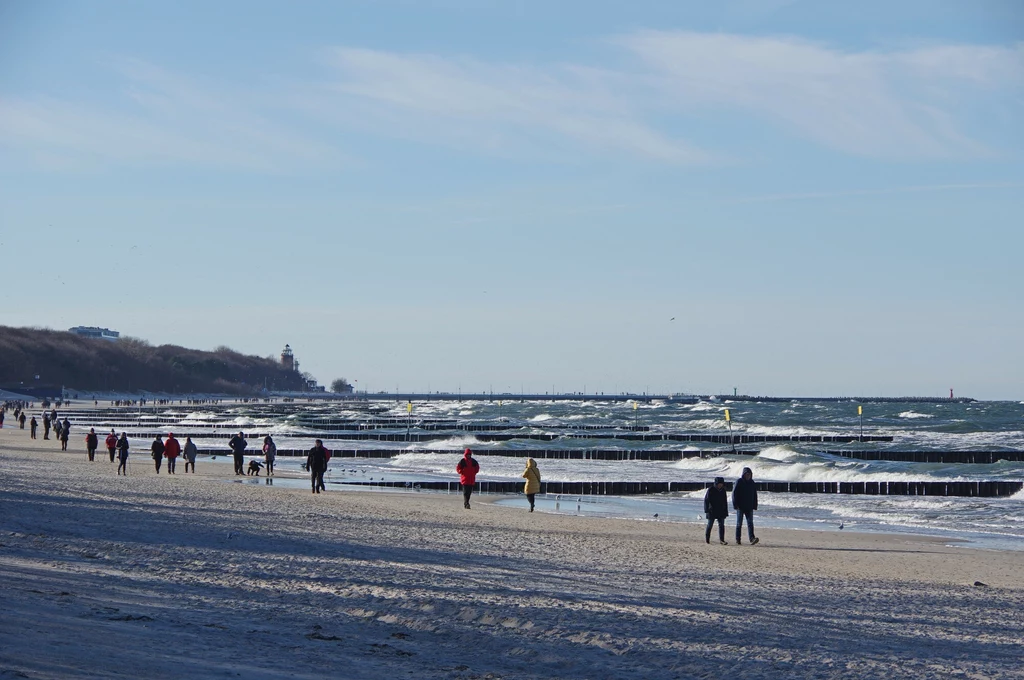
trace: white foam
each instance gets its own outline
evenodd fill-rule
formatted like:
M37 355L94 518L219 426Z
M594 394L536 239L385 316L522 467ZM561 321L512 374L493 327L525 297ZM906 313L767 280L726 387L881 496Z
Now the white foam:
M904 411L899 414L899 418L914 419L929 419L934 418L934 415L928 414L919 413L914 411Z

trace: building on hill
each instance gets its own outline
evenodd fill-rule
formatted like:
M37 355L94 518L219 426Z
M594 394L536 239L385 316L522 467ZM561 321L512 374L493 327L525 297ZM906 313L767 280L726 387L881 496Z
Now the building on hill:
M280 356L280 360L283 367L289 370L296 370L294 359L294 355L290 345L286 344L286 345Z
M98 339L102 339L112 341L117 341L120 336L119 332L105 328L93 327L77 326L69 329L69 332L80 336Z

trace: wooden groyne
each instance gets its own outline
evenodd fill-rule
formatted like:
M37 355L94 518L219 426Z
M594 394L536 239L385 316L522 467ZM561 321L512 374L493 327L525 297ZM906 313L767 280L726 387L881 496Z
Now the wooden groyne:
M653 433L596 433L483 433L475 434L474 438L481 442L540 441L573 440L577 439L658 442L664 441L725 444L730 445L758 443L812 443L893 442L893 436L821 435L756 435L696 433L663 434ZM371 441L420 443L450 439L452 434L429 434L418 432L325 432L275 436L309 439L317 438L350 441ZM214 439L230 439L239 430L228 430L221 432L199 432L183 430L174 432L177 439L188 437ZM130 436L136 438L153 438L158 435L166 436L167 430L129 432ZM263 432L246 432L247 441L261 440L268 434Z
M867 461L881 461L927 463L974 464L993 464L1000 461L1017 462L1024 461L1024 451L891 451L887 450L865 451L827 450L820 453L834 456Z
M891 496L976 497L1008 497L1020 492L1024 486L1024 482L989 481L955 482L922 481L918 482L756 482L758 491L772 493L822 494ZM550 495L581 496L603 495L612 496L629 496L702 491L712 486L712 482L542 482L540 493ZM461 489L459 482L431 481L416 482L398 481L393 482L347 481L338 484L387 488L433 490L454 493ZM522 481L483 481L477 483L476 490L484 493L517 494L522 492ZM727 489L731 490L732 483L727 483Z
M682 459L715 457L728 454L743 455L756 455L759 451L703 450L651 450L635 449L631 450L601 449L475 449L474 455L484 457L532 458L550 460L648 461L677 461ZM334 449L331 456L335 458L352 458L387 459L407 454L462 455L464 449L455 449L416 451L405 449ZM309 449L278 449L276 455L286 457L305 457ZM208 455L225 455L229 452L225 449L215 449L203 448L198 453ZM250 450L247 455L261 456L260 450Z

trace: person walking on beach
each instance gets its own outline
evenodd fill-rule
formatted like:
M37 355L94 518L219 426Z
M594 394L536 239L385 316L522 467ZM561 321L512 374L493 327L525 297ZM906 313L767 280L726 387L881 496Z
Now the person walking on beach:
M108 434L105 440L105 444L108 450L108 453L110 458L110 462L114 462L115 458L115 454L117 443L117 437L113 429L112 429L110 434Z
M271 436L267 435L264 440L263 450L265 457L265 464L267 471L267 476L269 477L273 476L274 466L276 458L276 445L273 441Z
M44 412L43 417L44 436L43 439L48 441L49 437L49 433L51 428L51 424L48 412Z
M18 417L19 425L20 425L20 429L25 429L26 416L25 416L24 412L21 412Z
M228 444L233 453L235 473L237 476L246 474L243 468L244 462L244 453L247 446L247 442L244 438L243 432L240 432L231 438Z
M327 469L327 465L330 458L330 452L323 445L322 440L317 439L314 446L308 453L306 463L306 467L311 476L312 492L315 494L325 490L325 485L323 480L323 476Z
M737 546L741 544L741 530L745 517L747 524L749 542L752 545L758 544L759 540L754 533L753 513L758 507L758 501L756 485L752 476L752 471L749 467L745 467L741 477L734 485L732 500L734 508L737 512L736 539Z
M87 447L87 455L89 461L94 461L95 454L98 447L98 437L95 432L95 428L91 428L85 439Z
M185 472L188 473L190 464L194 475L195 471L195 462L197 455L197 447L187 435L185 445L183 450L183 454L185 459Z
M33 416L30 421L30 439L36 439L36 435L38 423L35 417Z
M706 536L706 543L710 544L710 539L713 526L717 519L718 524L720 544L729 545L725 539L725 520L728 516L728 494L725 487L725 481L723 477L716 477L714 485L707 490L704 500L704 511L707 519Z
M160 472L165 446L160 435L157 435L151 445L151 455L155 465L156 473L159 474Z
M476 476L479 471L479 463L472 456L472 452L470 448L466 448L464 452L464 458L457 463L456 471L460 476L460 482L463 488L464 504L464 509L471 509L470 500L473 490L475 484Z
M66 417L61 424L60 438L62 449L62 451L67 451L67 446L70 434L70 422Z
M174 437L173 433L169 433L164 448L164 457L167 458L167 468L168 474L175 474L176 460L182 451L179 443Z
M118 452L119 466L118 464L117 474L119 475L123 474L127 477L127 464L129 453L129 444L126 433L124 431L116 444L116 448Z
M535 506L535 495L540 492L541 484L541 476L535 460L530 457L527 461L526 467L522 477L526 479L524 487L524 492L529 502L530 512L534 512Z

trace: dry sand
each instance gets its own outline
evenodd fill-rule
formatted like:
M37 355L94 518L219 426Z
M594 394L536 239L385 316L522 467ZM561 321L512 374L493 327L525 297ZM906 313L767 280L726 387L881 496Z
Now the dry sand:
M761 529L759 546L704 545L702 525L579 518L499 507L480 497L467 512L456 495L332 491L321 495L275 486L240 484L200 458L198 474L156 475L145 451L134 451L131 477L118 477L104 450L89 464L80 440L65 454L54 441L34 440L7 425L0 433L0 678L698 678L1023 677L1024 553L955 548L923 537Z

